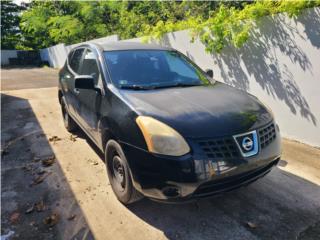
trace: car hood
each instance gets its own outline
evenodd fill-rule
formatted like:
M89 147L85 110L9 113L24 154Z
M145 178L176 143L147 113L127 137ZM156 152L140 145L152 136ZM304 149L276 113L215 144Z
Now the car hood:
M142 91L138 90L120 90L120 93L125 101L140 115L151 116L163 122L172 127L185 137L199 138L202 137L210 137L232 135L252 130L261 126L271 121L273 117L259 100L245 92L236 89L220 82L216 82L215 84L207 86L203 86L168 88Z

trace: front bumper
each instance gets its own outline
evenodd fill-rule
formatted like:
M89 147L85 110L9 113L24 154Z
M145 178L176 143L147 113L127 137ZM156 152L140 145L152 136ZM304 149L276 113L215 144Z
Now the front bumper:
M214 195L224 193L248 184L258 179L271 171L272 167L278 163L281 153L281 139L278 128L275 128L276 137L266 145L262 145L265 139L261 136L259 147L259 151L257 155L245 158L240 156L227 158L222 157L213 159L200 147L198 139L187 139L192 151L188 154L181 157L173 157L153 154L147 151L135 147L126 143L122 143L122 147L128 161L130 167L133 183L136 189L146 196L155 200L170 202L188 201L194 198L208 197ZM228 142L223 140L222 143Z

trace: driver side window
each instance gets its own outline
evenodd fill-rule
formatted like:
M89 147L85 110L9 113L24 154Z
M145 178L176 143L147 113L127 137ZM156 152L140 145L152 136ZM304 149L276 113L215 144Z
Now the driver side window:
M91 49L87 49L84 56L82 66L82 70L81 74L84 75L89 75L93 76L96 85L100 74L97 62L95 55Z

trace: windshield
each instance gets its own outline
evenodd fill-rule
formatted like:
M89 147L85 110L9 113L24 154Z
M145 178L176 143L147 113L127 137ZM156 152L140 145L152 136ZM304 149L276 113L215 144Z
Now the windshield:
M196 66L192 63L187 58L175 51L157 50L122 50L118 51L106 51L104 54L111 77L112 82L118 87L122 88L143 89L150 89L166 87L204 85L211 84L207 76Z

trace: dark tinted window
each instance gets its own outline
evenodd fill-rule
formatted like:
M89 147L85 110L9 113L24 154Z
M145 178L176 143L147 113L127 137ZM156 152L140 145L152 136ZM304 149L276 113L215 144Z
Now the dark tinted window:
M93 76L96 81L98 80L99 75L99 71L96 58L92 50L88 49L87 49L83 59L82 67L81 72L82 75L89 75Z
M84 51L84 49L79 49L75 50L73 54L69 63L70 66L74 72L79 73L80 73L80 69L79 69L81 61L82 56Z
M118 87L135 85L147 87L161 87L183 85L196 85L209 84L209 81L205 75L205 74L188 59L181 54L175 51L155 50L127 50L123 51L108 51L104 53L108 67L109 68L112 80Z

